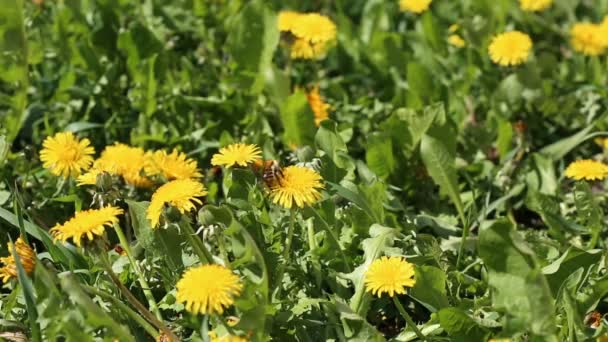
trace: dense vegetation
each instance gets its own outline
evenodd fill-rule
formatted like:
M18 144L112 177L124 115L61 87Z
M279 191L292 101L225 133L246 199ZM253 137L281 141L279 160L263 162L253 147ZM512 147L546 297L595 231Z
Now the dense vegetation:
M607 216L608 136L608 0L249 0L81 0L0 0L0 280L0 339L11 341L415 341L589 341L608 336Z

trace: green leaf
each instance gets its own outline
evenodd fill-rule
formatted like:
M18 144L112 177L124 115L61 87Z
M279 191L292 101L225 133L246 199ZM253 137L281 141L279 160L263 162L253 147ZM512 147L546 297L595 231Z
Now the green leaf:
M415 286L411 289L410 296L421 303L423 305L431 312L435 312L449 306L449 302L447 297L446 284L447 276L444 271L436 267L423 265L415 267L416 274L415 277L416 281Z
M509 121L498 118L498 132L497 139L496 143L498 152L501 159L505 158L505 157L512 147L512 143L513 131L512 125Z
M36 294L30 279L24 269L19 255L17 252L16 248L12 248L12 255L15 261L19 283L23 291L26 304L28 319L28 323L33 341L37 342L42 341L40 327L38 321L38 312L36 304Z
M10 109L3 114L2 126L6 129L6 140L9 145L13 141L19 132L27 116L27 93L29 85L28 72L28 55L27 40L25 32L25 24L23 12L24 4L22 0L0 0L0 39L0 72L0 79L14 86L10 100ZM2 91L8 91L8 88Z
M586 271L591 267L597 264L602 258L602 251L598 249L594 250L586 251L571 247L559 258L552 263L544 267L542 271L546 278L549 286L554 296L558 297L558 292L568 277L575 271L580 268L584 269Z
M476 321L461 310L457 308L445 308L438 312L439 321L441 326L450 336L452 341L463 342L486 342L490 334L489 330L479 325Z
M464 212L464 207L461 200L458 187L457 176L454 166L455 160L453 155L440 137L433 136L428 134L424 134L421 141L420 151L422 159L430 175L436 184L449 196L456 208L460 217L462 223L465 224L466 220Z
M264 71L265 87L266 93L268 93L270 99L274 104L278 108L282 108L289 95L291 87L289 79L285 73L274 65L270 63Z
M372 171L381 179L386 180L392 173L396 166L396 162L393 156L393 148L392 141L387 134L380 132L374 132L367 138L366 161Z
M312 145L315 138L314 116L307 100L306 94L302 91L297 91L288 97L280 112L281 120L284 128L283 139L288 146L293 145L299 146Z
M409 62L407 66L407 80L409 88L408 96L408 106L414 108L420 108L425 104L429 104L435 92L434 85L430 72L421 64L417 62Z
M326 153L328 157L332 160L337 167L345 169L353 166L351 158L348 154L347 146L342 137L338 131L337 123L332 120L324 120L316 133L314 140L317 148Z
M510 222L504 219L495 222L487 228L480 230L478 245L479 255L483 261L488 272L488 282L492 295L492 302L496 310L505 312L505 324L514 332L523 332L528 331L540 336L552 336L556 331L556 325L553 304L553 298L547 280L541 272L533 252L522 240Z
M541 149L539 153L543 154L552 160L556 161L561 159L573 149L588 138L589 132L593 129L594 125L590 125L570 137L564 138L553 143Z
M106 336L116 337L121 341L135 341L132 335L126 327L118 323L86 294L77 281L76 281L71 273L65 273L60 275L60 283L61 287L67 296L82 310L86 312L87 322L100 328L103 327L109 330L106 334Z
M590 244L591 244L591 248L595 247L602 227L602 222L604 215L602 210L595 199L591 189L588 183L584 181L579 181L575 183L574 194L574 200L577 211L578 220L580 224L587 227L592 237Z
M125 200L128 206L129 214L134 233L139 243L145 249L149 249L153 248L154 240L154 232L150 225L150 222L147 217L147 209L150 203L146 201L139 202L131 200Z
M249 88L254 93L258 93L263 89L265 82L265 73L270 66L275 49L278 45L280 34L278 28L276 14L266 7L264 1L256 0L248 3L242 10L231 22L228 40L228 49L238 66L237 70L244 86Z

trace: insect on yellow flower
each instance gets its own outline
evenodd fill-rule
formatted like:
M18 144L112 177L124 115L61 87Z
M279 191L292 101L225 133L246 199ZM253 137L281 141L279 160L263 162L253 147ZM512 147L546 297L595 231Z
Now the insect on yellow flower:
M301 208L307 205L311 205L318 201L321 197L319 190L323 189L322 177L315 171L309 168L301 166L289 166L281 170L283 171L279 181L270 189L270 196L273 202L287 208L291 208L295 205Z
M153 193L150 204L147 210L147 217L151 224L152 229L158 226L165 204L175 207L179 212L183 214L195 209L196 205L202 204L200 197L206 196L207 192L203 184L195 180L189 179L177 179L169 182L161 186Z
M36 255L33 249L19 237L14 244L9 242L7 245L7 249L10 254L6 257L0 257L0 262L4 264L4 266L0 268L0 277L4 283L8 282L12 278L18 278L16 262L13 256L13 250L18 255L23 268L27 274L31 274L34 270L36 265Z
M161 175L168 180L195 178L200 178L202 176L198 169L198 166L196 161L187 157L184 153L173 150L171 154L169 154L163 150L158 150L160 151L148 152L144 167L145 173L149 176Z
M251 144L235 143L222 148L212 157L211 164L215 166L220 166L231 167L238 166L245 167L249 164L261 158L261 151L257 145Z
M522 10L529 11L542 11L548 8L552 5L553 1L554 0L519 0L520 6Z
M44 168L48 169L54 175L66 177L77 177L84 170L88 169L93 162L92 156L95 152L88 139L85 138L80 140L71 132L62 132L46 138L43 143L43 148L40 153L40 159L43 163Z
M329 118L328 110L331 106L329 104L325 103L320 94L318 86L315 86L311 91L306 94L308 102L314 114L315 125L319 126L321 122Z
M567 167L565 171L565 175L570 178L577 180L601 180L608 176L608 165L594 160L590 160L580 160L573 162Z
M385 291L391 298L396 294L404 294L407 287L413 287L415 284L414 273L414 266L401 257L387 257L385 256L374 261L369 267L365 275L365 289L380 298Z
M602 54L608 46L608 29L603 26L590 23L576 23L571 30L571 43L575 51L591 56L597 56Z
M119 221L118 216L122 214L123 210L117 207L109 206L98 209L92 209L80 211L75 213L74 217L70 219L62 224L58 224L49 230L53 236L55 241L66 241L70 238L76 246L80 246L84 236L91 242L97 236L103 236L106 226L111 226Z
M399 4L401 11L407 11L419 14L429 9L432 0L399 0Z
M527 34L517 31L513 31L509 32L503 33L494 37L488 49L490 57L493 62L502 66L514 66L524 63L528 58L533 46L531 38Z
M188 269L176 285L176 298L177 302L185 304L185 309L189 312L195 314L222 314L226 308L234 304L234 298L240 294L242 290L242 285L239 277L230 270L220 265L214 264L208 264Z

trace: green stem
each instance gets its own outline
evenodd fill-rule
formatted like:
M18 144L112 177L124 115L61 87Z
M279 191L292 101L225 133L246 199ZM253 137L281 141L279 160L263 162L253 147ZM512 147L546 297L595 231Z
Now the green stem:
M322 224L323 229L329 234L329 236L336 245L337 246L343 262L346 268L347 272L352 272L352 268L348 262L347 258L342 246L339 241L338 237L335 234L331 229L329 225L324 219L317 211L314 207L310 207L316 219L318 219Z
M465 250L466 241L470 232L470 227L468 223L467 222L463 222L464 226L460 244L459 249L456 265L456 269L459 269Z
M200 240L196 233L188 222L184 222L179 226L184 229L188 240L190 243L195 253L199 258L201 263L206 264L213 263L213 257Z
M97 289L97 288L87 285L82 285L85 291L92 295L98 296L106 300L111 302L132 319L138 323L148 334L154 338L157 338L159 334L157 329L149 323L136 312L127 305L122 302L112 295Z
M393 296L393 301L397 307L400 313L404 319L407 323L408 327L409 325L418 337L420 339L424 341L426 341L426 337L424 335L418 328L416 324L415 324L410 316L404 308L397 297Z
M101 252L100 257L104 269L108 274L113 283L117 286L119 290L125 297L130 304L137 309L137 311L159 330L169 337L171 341L175 341L179 342L180 340L166 325L153 314L142 304L136 298L120 281L112 269L107 254Z
M148 302L150 309L156 316L161 322L163 319L155 299L154 298L149 285L144 275L139 266L136 262L134 258L131 250L130 245L126 238L122 229L119 224L115 224L114 227L122 247L126 253L130 263L135 272L142 287L143 292Z
M295 229L295 216L296 212L295 209L291 209L290 214L290 222L289 226L286 240L285 247L282 254L282 261L277 272L276 284L275 287L280 290L284 273L287 265L289 261L290 252L294 233Z
M224 238L223 234L218 234L217 237L218 245L220 252L221 255L225 265L227 268L231 268L230 263L228 256L227 250L225 245Z

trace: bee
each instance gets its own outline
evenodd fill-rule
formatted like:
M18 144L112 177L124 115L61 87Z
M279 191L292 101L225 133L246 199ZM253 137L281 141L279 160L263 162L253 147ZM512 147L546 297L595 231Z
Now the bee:
M261 176L261 178L266 186L270 188L280 185L283 178L283 174L282 170L278 161L274 160L260 160L255 161L253 165L254 172Z

